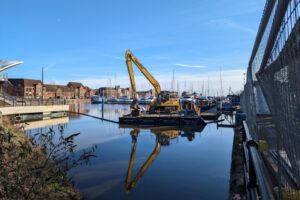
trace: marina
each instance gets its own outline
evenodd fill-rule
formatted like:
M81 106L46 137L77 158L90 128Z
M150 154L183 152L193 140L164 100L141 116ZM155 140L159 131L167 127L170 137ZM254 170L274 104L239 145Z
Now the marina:
M300 200L300 0L212 1L105 1L84 1L60 0L30 1L4 0L1 4L0 18L5 31L1 31L0 66L0 199L107 200L121 199L134 200L221 200Z
M72 175L77 186L87 199L156 199L167 198L161 195L160 191L164 190L168 198L177 199L187 198L188 199L198 198L201 192L200 198L221 199L228 194L229 186L231 155L231 150L233 139L233 129L217 129L216 124L211 124L195 127L183 127L169 126L159 127L155 126L139 127L132 125L115 124L83 115L70 113L69 120L57 125L52 125L41 128L26 129L26 132L33 135L38 132L43 131L48 131L50 127L54 130L59 130L62 125L64 126L63 133L67 136L76 132L82 133L75 138L76 149L74 154L78 154L84 149L88 149L94 145L98 145L98 149L95 153L96 157L92 159L89 165L83 165L75 168L68 174ZM117 120L121 116L130 113L130 109L128 105L108 105L104 107L104 117L111 120ZM78 108L89 115L102 117L101 105L90 104L92 105L82 105ZM129 181L129 168L132 170L131 180ZM219 192L213 194L209 192L212 189ZM131 155L135 151L134 162ZM136 150L133 149L136 141ZM150 165L149 159L153 159ZM212 152L212 154L207 154L207 152ZM132 168L129 167L133 164Z

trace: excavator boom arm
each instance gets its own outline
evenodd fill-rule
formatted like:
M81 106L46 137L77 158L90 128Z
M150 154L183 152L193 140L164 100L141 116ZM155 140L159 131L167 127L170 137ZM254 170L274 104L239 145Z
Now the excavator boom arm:
M134 97L134 99L137 99L136 88L133 71L132 65L132 61L152 85L154 88L156 92L156 94L160 94L161 93L161 89L159 84L157 81L146 69L139 61L131 52L130 50L127 50L125 56L127 66L129 75L130 76L131 86L133 91Z
M158 155L159 154L161 149L161 145L160 142L157 141L155 148L144 164L140 169L133 180L134 181L130 181L131 179L134 161L135 154L136 148L136 141L135 141L133 146L132 149L129 166L127 172L126 180L125 185L125 190L126 194L129 194L130 190L136 185L141 178L145 172L149 167Z

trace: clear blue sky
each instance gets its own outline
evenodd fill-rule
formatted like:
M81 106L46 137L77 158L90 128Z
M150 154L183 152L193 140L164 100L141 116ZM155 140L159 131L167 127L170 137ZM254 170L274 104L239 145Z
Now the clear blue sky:
M212 88L217 84L216 80L220 75L220 66L222 68L224 87L231 87L236 90L240 89L242 84L241 74L246 69L266 0L215 0L187 0L183 1L175 0L153 0L149 1L133 0L116 0L112 1L90 0L1 0L0 5L1 9L0 16L1 27L0 34L0 59L25 61L20 66L7 70L9 77L19 77L41 79L41 66L45 67L45 82L55 82L60 85L70 81L80 81L92 87L105 86L110 78L112 83L117 83L127 87L129 83L124 57L126 49L131 49L134 54L167 89L172 77L172 72L175 71L175 78L182 85L184 80L191 84L202 85L205 79L205 84L210 84ZM140 88L148 87L148 83L141 77L138 81ZM138 79L141 74L137 73Z

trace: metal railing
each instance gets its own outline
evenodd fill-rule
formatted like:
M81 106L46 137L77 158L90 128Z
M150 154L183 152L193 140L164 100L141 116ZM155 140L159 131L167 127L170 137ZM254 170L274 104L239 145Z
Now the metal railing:
M274 199L273 194L273 193L269 191L267 184L268 184L266 180L265 179L263 170L261 165L260 158L258 150L258 145L251 135L247 124L246 121L243 121L244 133L244 139L243 144L244 156L245 164L244 169L246 181L247 193L247 199L258 199L267 200Z
M52 99L54 98L48 99L30 98L25 98L21 97L11 96L8 94L2 91L1 93L0 91L0 100L5 103L3 105L4 107L15 106L31 106L50 105L62 105L66 104L66 100L64 99Z

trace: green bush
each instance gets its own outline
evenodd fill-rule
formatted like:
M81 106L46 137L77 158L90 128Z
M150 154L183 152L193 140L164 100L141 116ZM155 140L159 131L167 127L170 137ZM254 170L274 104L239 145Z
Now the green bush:
M74 143L74 139L79 133L74 134L68 137L64 137L62 125L58 130L59 134L59 138L56 143L54 142L55 132L50 128L48 132L35 134L34 136L26 136L21 130L9 125L2 125L0 127L0 198L3 199L83 199L83 198L79 191L74 188L74 182L70 179L67 178L67 172L72 168L84 163L88 163L90 158L96 155L91 154L97 149L97 145L88 150L84 150L80 156L76 159L74 155L74 149L76 146Z

